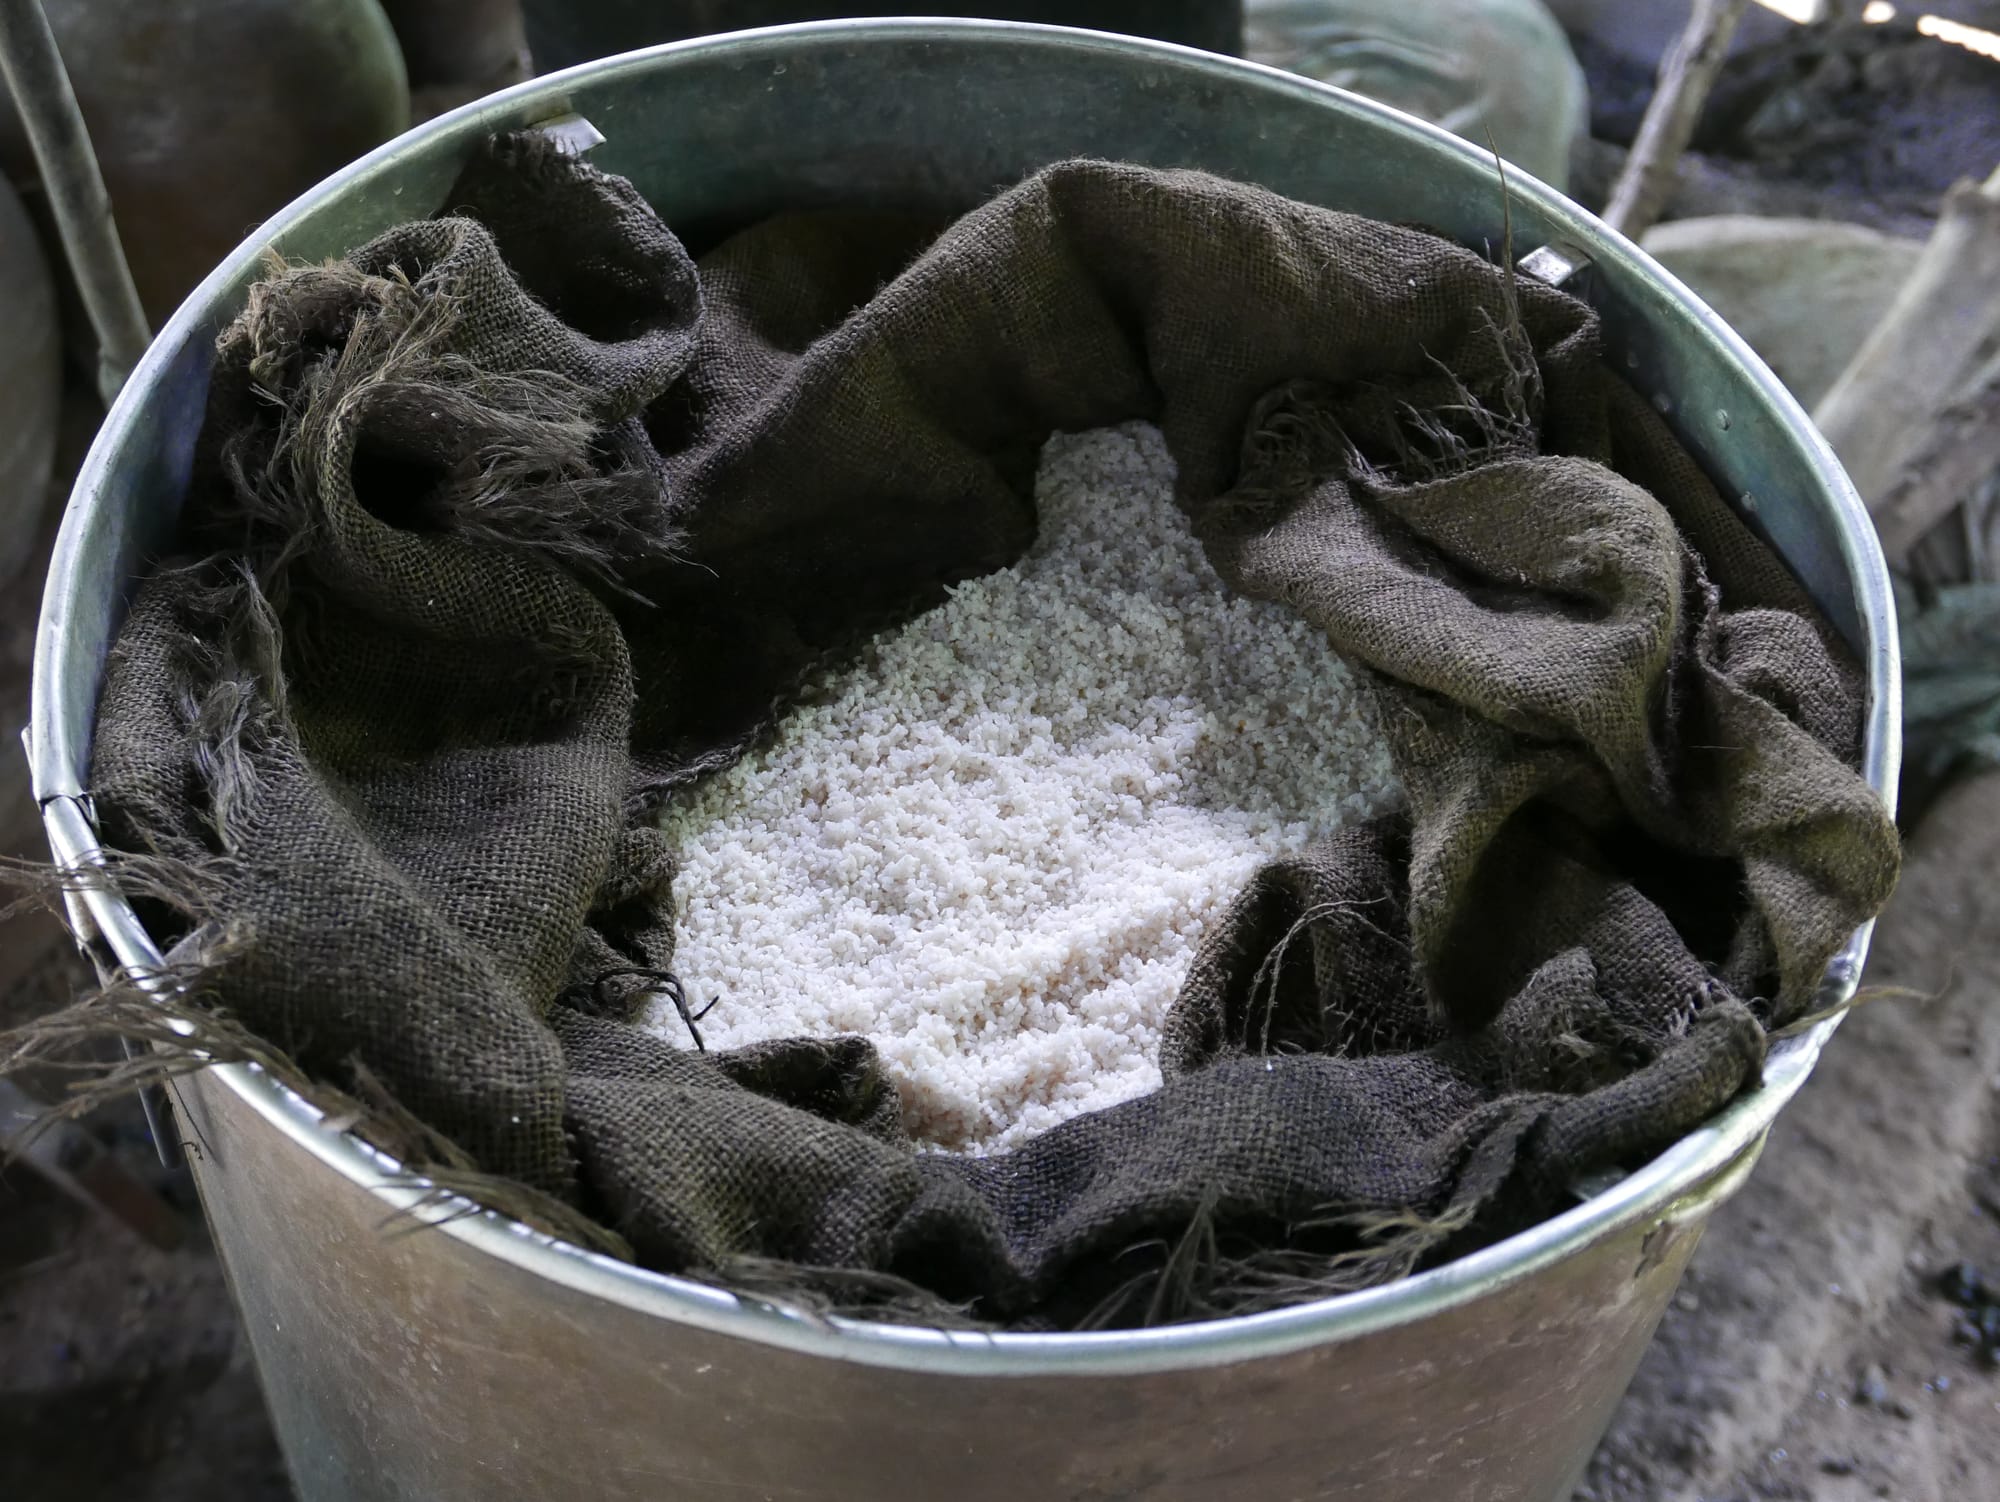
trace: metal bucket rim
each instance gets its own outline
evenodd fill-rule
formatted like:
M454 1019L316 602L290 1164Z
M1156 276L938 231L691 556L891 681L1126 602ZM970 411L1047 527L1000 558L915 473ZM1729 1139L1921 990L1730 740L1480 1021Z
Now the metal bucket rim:
M1634 1172L1566 1211L1478 1252L1391 1284L1261 1314L1153 1329L1045 1334L946 1331L806 1315L586 1251L436 1189L348 1130L330 1129L320 1109L253 1064L217 1064L206 1071L288 1136L397 1212L539 1277L640 1313L806 1354L939 1375L1144 1374L1274 1356L1422 1319L1512 1284L1640 1222L1682 1215L1732 1189L1753 1160L1773 1119L1803 1084L1841 1018L1836 1015L1771 1049L1762 1084ZM599 59L514 86L415 127L320 182L265 222L194 290L156 337L103 422L75 482L51 562L34 653L30 759L52 851L61 864L87 863L97 847L86 791L90 714L81 730L58 722L59 686L72 670L69 597L96 495L107 484L112 458L173 356L207 321L204 315L293 223L415 146L544 121L568 109L571 86L627 72L643 75L686 53L732 50L748 62L804 44L886 42L1055 47L1135 56L1266 91L1290 92L1492 168L1491 154L1385 104L1263 65L1163 42L1043 25L955 18L856 19L797 24L694 38ZM1840 465L1789 392L1728 326L1632 242L1526 173L1507 167L1507 188L1569 231L1596 264L1614 263L1660 286L1731 359L1813 460L1814 492L1833 508L1842 560L1867 640L1861 645L1870 688L1863 774L1893 811L1900 754L1900 690L1893 594L1871 521ZM162 961L126 899L98 880L79 893L82 911L124 967L142 971ZM1873 924L1864 924L1829 967L1820 1004L1835 1007L1854 994Z

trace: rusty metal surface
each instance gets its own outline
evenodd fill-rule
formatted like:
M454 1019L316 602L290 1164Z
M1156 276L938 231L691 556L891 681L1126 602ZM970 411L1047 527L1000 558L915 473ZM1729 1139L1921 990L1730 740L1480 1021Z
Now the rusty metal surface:
M1635 1364L1711 1202L1738 1181L1832 1030L1830 1023L1775 1049L1762 1087L1624 1180L1580 1186L1575 1208L1497 1246L1399 1284L1256 1317L1155 1331L989 1337L816 1320L591 1256L437 1195L252 1067L228 1065L184 1086L205 1199L244 1309L286 1449L308 1502L377 1498L763 1497L1142 1498L1552 1499L1565 1495ZM537 80L430 123L337 175L275 218L195 292L136 370L79 477L45 596L30 739L36 788L57 857L87 862L96 844L86 787L92 709L129 578L175 522L204 398L213 332L237 307L267 242L303 258L334 254L440 203L467 150L487 132L580 114L605 138L592 159L631 178L693 242L775 209L841 202L962 207L1047 162L1079 153L1206 168L1315 202L1433 226L1471 244L1502 245L1502 189L1490 160L1440 131L1348 95L1255 66L1124 39L968 22L851 22L683 43ZM1888 579L1859 502L1805 416L1735 336L1646 257L1566 200L1510 171L1507 198L1516 251L1552 246L1603 316L1606 354L1647 394L1798 574L1861 655L1872 687L1865 770L1880 794L1894 798L1900 713ZM159 955L128 904L105 884L80 893L80 909L106 953L143 972ZM1851 995L1867 948L1865 928L1828 970L1823 1001Z

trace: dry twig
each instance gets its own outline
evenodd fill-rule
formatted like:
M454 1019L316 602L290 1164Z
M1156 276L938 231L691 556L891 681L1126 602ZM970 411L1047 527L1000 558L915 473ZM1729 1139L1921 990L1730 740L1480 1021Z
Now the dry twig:
M1905 285L1814 414L1876 519L1891 564L1906 562L1916 545L1969 499L2000 461L2000 284L2000 169L1981 186L1962 184L1947 197L1939 224Z
M1884 552L1892 560L1904 559L1930 531L1971 500L1984 481L2000 470L2000 361L1993 363L1958 400L1942 410L1901 459L1897 475L1879 497L1868 497Z
M1730 41L1747 6L1747 0L1697 0L1688 25L1662 64L1660 80L1604 215L1610 226L1635 239L1657 219L1674 187L1678 161L1691 139L1699 116L1728 53Z

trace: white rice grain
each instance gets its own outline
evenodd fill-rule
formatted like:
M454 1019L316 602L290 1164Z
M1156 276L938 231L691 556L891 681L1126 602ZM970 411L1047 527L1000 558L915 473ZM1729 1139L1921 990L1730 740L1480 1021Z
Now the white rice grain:
M1317 632L1281 607L1228 596L1172 500L1173 466L1155 429L1135 425L1051 441L1041 459L1038 543L1017 566L957 587L947 603L883 638L782 722L772 743L680 798L664 817L682 852L676 970L693 1005L721 998L701 1029L711 1049L788 1036L858 1033L875 1040L901 1090L908 1129L919 1141L962 1152L1003 1150L1071 1116L1137 1096L1159 1084L1158 1032L1206 929L1261 864L1327 830L1387 809L1398 797L1385 751L1354 677ZM685 1044L681 1021L663 1006L652 1025Z

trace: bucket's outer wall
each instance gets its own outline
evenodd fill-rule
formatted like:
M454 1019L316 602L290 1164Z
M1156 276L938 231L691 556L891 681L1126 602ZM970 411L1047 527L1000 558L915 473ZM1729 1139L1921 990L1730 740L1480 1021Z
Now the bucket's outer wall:
M391 1213L415 1199L366 1148L240 1065L180 1085L200 1183L303 1502L409 1499L868 1498L991 1498L1557 1502L1568 1495L1667 1301L1704 1215L1747 1171L1771 1118L1808 1072L1826 1027L1774 1049L1765 1086L1621 1183L1485 1253L1385 1289L1253 1320L1161 1332L956 1340L930 1332L829 1331L549 1245L482 1215L426 1226ZM607 138L592 159L629 177L694 242L781 208L855 202L964 208L1049 161L1082 154L1205 168L1292 195L1499 246L1504 215L1490 163L1442 133L1364 102L1253 67L1123 41L956 23L857 23L670 47L526 85L420 129L326 183L271 222L279 248L296 258L331 256L440 205L465 155L484 134L582 112ZM1860 505L1806 418L1733 336L1600 225L1537 185L1513 184L1513 248L1559 247L1603 316L1607 356L1655 401L1863 655L1873 690L1865 771L1885 800L1894 796L1898 713L1894 625L1886 575ZM76 487L44 601L31 735L36 786L59 858L87 851L88 736L105 655L128 582L171 529L186 485L216 329L239 307L263 246L249 244L216 272L162 334L107 420ZM81 894L102 942L127 966L158 958L127 904L107 890ZM1852 993L1867 930L1830 969L1826 1001Z
M1271 1359L1149 1375L1007 1378L937 1376L753 1348L727 1336L624 1314L422 1226L385 1227L382 1202L270 1128L240 1096L205 1075L179 1087L198 1180L300 1496L308 1502L690 1502L741 1498L785 1502L1304 1502L1548 1502L1568 1496L1680 1277L1708 1210L1701 1201L1657 1227L1635 1227L1499 1297L1462 1305L1438 1318Z

